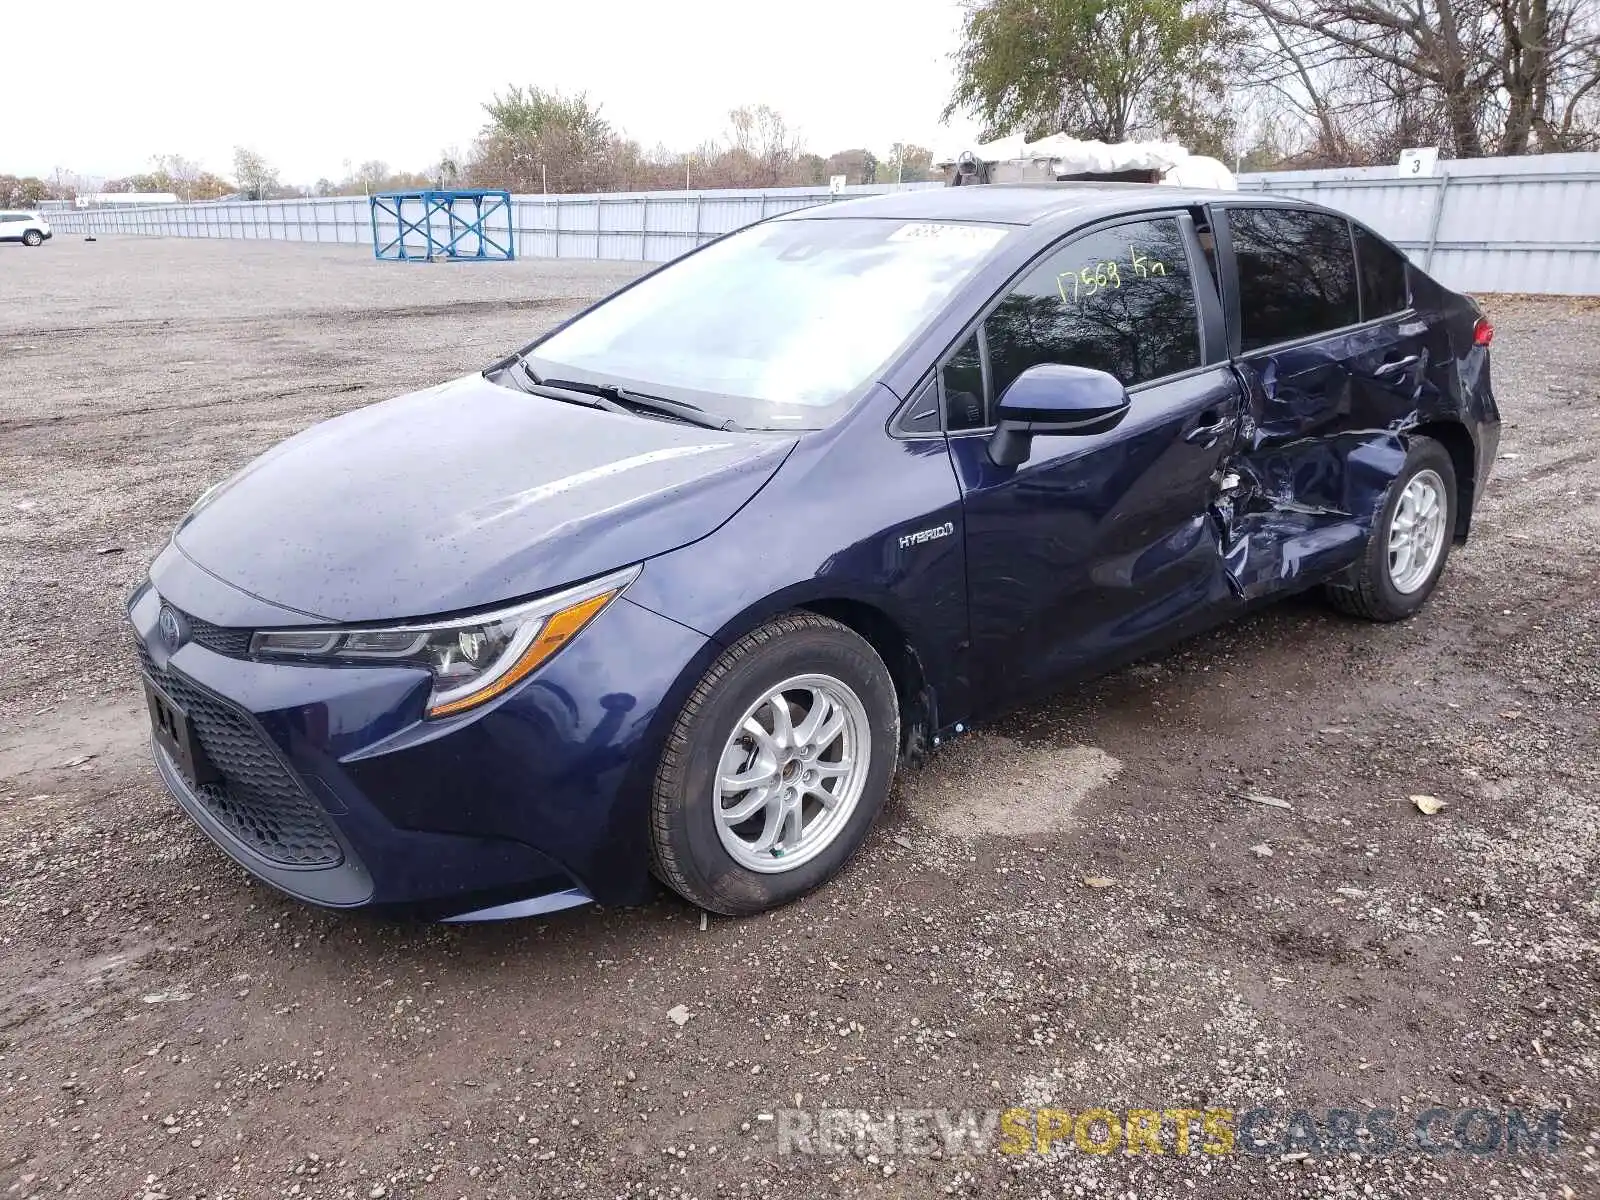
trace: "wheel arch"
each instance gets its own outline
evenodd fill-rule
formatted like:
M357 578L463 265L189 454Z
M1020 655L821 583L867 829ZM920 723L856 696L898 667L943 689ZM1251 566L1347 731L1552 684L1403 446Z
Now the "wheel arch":
M895 687L901 718L901 761L917 761L925 754L940 726L938 689L908 620L895 613L893 604L876 598L832 589L818 590L802 587L779 590L729 619L711 635L712 643L724 648L751 631L789 611L806 611L838 621L868 642L887 666Z
M1466 425L1456 420L1430 420L1405 431L1407 437L1427 437L1441 444L1450 456L1456 479L1457 499L1453 540L1457 545L1465 542L1469 532L1476 486L1476 445Z
M936 695L928 680L921 656L908 632L884 609L862 600L849 598L816 598L793 606L838 621L869 642L884 662L894 682L901 718L901 757L915 762L926 753L938 728Z

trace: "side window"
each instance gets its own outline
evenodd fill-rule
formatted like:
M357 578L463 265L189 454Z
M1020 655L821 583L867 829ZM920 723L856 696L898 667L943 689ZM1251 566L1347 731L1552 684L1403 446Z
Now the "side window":
M1241 348L1246 351L1359 323L1355 262L1349 224L1344 218L1301 210L1229 208L1228 219L1240 295Z
M936 380L930 379L914 393L911 401L902 412L897 423L897 429L904 434L938 434L941 428L939 400L939 393Z
M946 415L946 428L952 432L966 429L983 428L987 423L981 357L976 333L965 341L941 369L940 380Z
M1103 369L1129 387L1201 365L1199 314L1179 223L1171 216L1121 224L1077 237L1034 268L984 322L994 396L998 397L1023 370L1043 362Z
M1407 278L1407 264L1405 258L1362 226L1352 223L1355 239L1363 319L1368 320L1404 311L1410 306Z

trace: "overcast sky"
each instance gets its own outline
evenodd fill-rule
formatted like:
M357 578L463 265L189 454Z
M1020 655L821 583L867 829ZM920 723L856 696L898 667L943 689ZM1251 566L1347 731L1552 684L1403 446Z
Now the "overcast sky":
M589 93L615 126L644 145L688 149L726 130L726 110L742 103L769 103L800 130L807 149L824 154L861 144L882 154L896 140L951 150L976 140L973 122L941 123L961 17L960 0L519 0L479 3L468 0L325 0L321 3L164 0L159 6L114 0L80 0L44 11L49 36L7 39L0 56L7 97L42 119L8 119L0 138L0 173L47 175L58 167L85 175L118 176L147 169L154 153L180 153L229 176L235 145L248 145L267 157L287 184L341 178L350 164L379 158L395 169L423 169L448 146L466 151L484 121L481 103L510 82Z

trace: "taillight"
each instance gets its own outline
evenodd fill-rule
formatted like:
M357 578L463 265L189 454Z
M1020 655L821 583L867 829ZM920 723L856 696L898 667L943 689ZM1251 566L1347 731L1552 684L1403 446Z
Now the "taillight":
M1494 327L1486 318L1480 317L1476 322L1473 335L1474 346L1487 347L1492 343L1494 335Z

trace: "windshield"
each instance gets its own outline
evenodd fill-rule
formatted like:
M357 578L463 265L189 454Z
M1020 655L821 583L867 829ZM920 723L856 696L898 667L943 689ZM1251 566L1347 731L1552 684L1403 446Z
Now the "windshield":
M528 358L540 378L614 382L695 404L750 428L816 429L837 418L891 357L1005 236L1004 228L985 225L851 218L775 221L736 233L642 281L534 346Z

